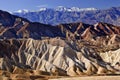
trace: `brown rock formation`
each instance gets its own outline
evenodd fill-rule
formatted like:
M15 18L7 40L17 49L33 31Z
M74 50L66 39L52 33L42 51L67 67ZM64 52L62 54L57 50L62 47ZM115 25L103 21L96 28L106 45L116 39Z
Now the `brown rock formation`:
M116 74L120 74L120 43L120 27L105 23L100 23L93 25L86 24L82 23L77 23L63 24L55 26L48 25L37 23L32 23L21 18L16 18L13 25L11 26L0 25L0 68L3 72L1 72L2 77L4 72L5 78L24 79L32 79L45 78L44 74L45 75L50 76L50 75L55 76L65 76L70 75L68 76L87 75Z
M41 40L25 39L27 40L21 39L17 39L19 40L13 39L9 39L11 40L1 40L0 43L1 55L1 59L5 59L4 60L0 60L1 62L1 69L7 70L13 73L26 73L22 70L20 69L18 68L26 69L28 69L39 70L56 74L61 74L58 72L65 73L66 73L66 75L76 76L77 75L83 75L100 74L104 73L106 74L110 73L110 72L115 74L119 72L120 68L118 67L116 67L116 63L118 63L120 59L117 57L115 55L119 56L120 54L115 51L111 51L114 55L114 58L112 54L112 60L109 60L110 55L109 57L109 52L101 53L95 52L97 51L91 48L87 48L87 46L83 45L84 46L80 49L78 49L74 47L75 45L70 43L70 42L62 40L63 39L57 39ZM102 68L106 71L101 71L101 69ZM7 64L6 63L6 62L10 64L9 65ZM13 66L17 66L17 67L15 67ZM108 57L106 57L107 55Z

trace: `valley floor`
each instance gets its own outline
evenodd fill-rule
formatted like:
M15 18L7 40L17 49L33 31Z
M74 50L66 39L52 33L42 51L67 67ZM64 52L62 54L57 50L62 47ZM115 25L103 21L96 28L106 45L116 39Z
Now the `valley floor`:
M52 79L48 79L51 80L120 80L120 76L90 76L86 77L76 77L64 78Z

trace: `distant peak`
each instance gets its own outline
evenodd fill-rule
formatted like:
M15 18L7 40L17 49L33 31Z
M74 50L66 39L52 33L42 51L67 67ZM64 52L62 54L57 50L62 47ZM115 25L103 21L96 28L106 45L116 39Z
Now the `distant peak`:
M74 7L68 8L63 6L59 6L54 10L59 11L70 11L70 12L74 11L78 12L83 11L89 11L98 10L95 8L84 8Z
M17 13L28 13L30 11L26 9L21 10L15 11Z
M70 8L62 6L58 6L55 8L51 10L60 11L62 11L75 12L88 11L92 11L97 10L99 9L93 8L86 8L72 7ZM16 11L13 13L23 13L34 12L41 11L45 11L49 9L50 9L52 8L40 7L42 8L38 8L40 9L36 11L30 11L26 9Z
M63 6L58 6L58 7L54 9L57 11L67 11L67 8Z
M44 7L43 7L38 10L40 11L44 11L48 9Z

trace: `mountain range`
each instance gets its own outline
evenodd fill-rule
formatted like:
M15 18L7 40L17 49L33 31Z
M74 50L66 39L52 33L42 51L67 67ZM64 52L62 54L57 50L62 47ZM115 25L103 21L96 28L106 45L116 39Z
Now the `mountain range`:
M99 22L95 24L90 23L88 24L82 22L66 23L57 25L53 25L45 24L37 22L32 22L26 19L9 13L5 11L0 10L0 79L9 79L7 80L14 79L30 80L41 79L47 79L57 77L76 76L80 76L101 75L120 75L120 26L115 26L117 25L110 24L103 22ZM117 10L114 12L110 14L114 14ZM48 10L43 9L46 11ZM64 12L59 11L62 13ZM115 13L113 16L116 15Z
M81 22L83 22L89 24L94 24L98 22L103 22L112 24L116 25L120 25L120 7L114 7L107 9L105 9L101 10L103 9L89 8L82 8L74 7L68 8L61 6L58 7L54 9L50 8L40 8L40 10L36 11L31 11L24 9L26 10L19 10L15 12L13 12L13 14L18 16L26 18L31 21L34 22L38 22L46 24L57 25L57 24L66 23Z

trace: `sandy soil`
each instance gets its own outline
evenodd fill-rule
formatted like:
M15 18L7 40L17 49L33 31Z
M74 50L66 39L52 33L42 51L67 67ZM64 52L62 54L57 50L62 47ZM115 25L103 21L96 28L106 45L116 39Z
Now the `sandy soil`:
M88 77L76 77L64 78L52 79L48 79L51 80L120 80L120 76L92 76Z

